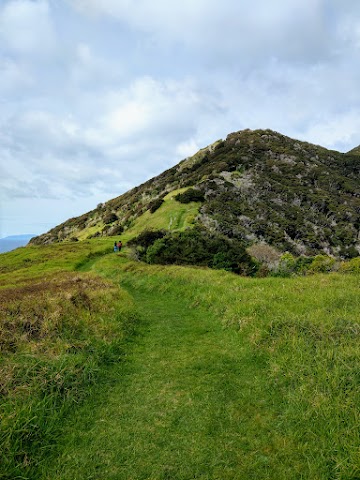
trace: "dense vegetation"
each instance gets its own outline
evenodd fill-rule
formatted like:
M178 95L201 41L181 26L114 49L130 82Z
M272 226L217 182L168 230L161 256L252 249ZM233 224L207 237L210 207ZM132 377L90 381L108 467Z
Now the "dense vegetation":
M174 198L179 202L194 202L199 204L197 221L212 233L216 233L242 243L242 248L265 242L282 253L289 252L296 256L324 254L343 259L353 258L359 256L360 204L359 180L360 172L360 158L355 149L346 155L314 145L298 141L269 130L245 130L231 134L223 141L219 141L145 183L81 216L70 220L32 241L35 244L57 242L69 239L83 239L94 236L105 236L130 231L140 219L146 218L149 228L156 228L147 216L149 212L161 212L170 192L182 189Z
M240 242L228 238L217 234L212 234L204 228L198 227L193 227L180 232L152 231L144 231L137 237L131 240L127 245L135 247L135 257L148 263L191 265L206 266L212 268L225 270L244 275L254 275L257 270L257 265L251 257L247 253Z

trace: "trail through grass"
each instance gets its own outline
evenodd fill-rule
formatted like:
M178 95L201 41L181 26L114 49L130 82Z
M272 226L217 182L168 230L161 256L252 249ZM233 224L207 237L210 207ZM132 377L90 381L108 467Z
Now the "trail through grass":
M263 478L267 478L265 473L275 459L270 459L271 416L266 413L267 404L274 403L273 393L261 390L263 370L261 356L251 357L235 331L224 330L215 316L201 308L192 308L187 300L170 291L162 294L132 288L127 286L136 301L143 322L142 331L134 344L125 366L113 371L113 385L104 392L103 401L94 411L91 404L86 405L88 412L81 410L68 426L68 435L65 439L66 447L55 468L46 478L59 479L179 479L202 478L206 479L251 478L251 471L263 471ZM238 476L239 466L246 477Z
M67 424L59 450L59 458L42 478L64 480L88 479L177 480L200 479L347 480L360 478L359 445L359 378L358 343L359 281L358 277L322 276L299 279L244 279L223 272L177 267L148 266L131 262L122 257L110 255L89 267L121 284L135 300L141 329L128 345L125 362L108 369L106 381L99 385L98 390Z
M43 408L43 418L32 408L33 402L25 402L15 435L5 422L3 431L15 441L7 447L20 471L15 475L3 468L0 479L117 479L186 480L191 479L356 480L360 478L360 376L359 343L360 277L355 275L319 275L300 278L244 278L224 272L191 267L148 265L130 261L122 254L98 255L110 251L107 242L87 242L80 246L68 245L29 250L29 257L22 251L8 254L2 266L0 297L9 299L5 314L1 332L9 348L2 358L9 363L0 365L9 380L20 359L45 362L46 375L34 376L33 386L20 371L13 388L1 389L2 394L27 400L56 387L58 401L52 411ZM36 294L46 284L58 286L60 269L65 277L75 281L77 287L58 291L63 315L51 300L52 290L45 299L46 318L39 317L39 296L31 293L36 286ZM56 416L80 377L84 381L80 386L89 394L73 397L74 412ZM75 368L70 384L63 389L60 372L67 373L72 364ZM62 370L48 368L48 361L62 364L64 359L69 361ZM8 418L13 424L13 403L7 402ZM21 304L11 304L15 293L22 298ZM21 284L13 288L14 276ZM13 353L14 337L19 347ZM90 360L91 370L82 368ZM22 297L30 288L29 299ZM53 421L55 430L46 428ZM23 443L15 446L18 437Z

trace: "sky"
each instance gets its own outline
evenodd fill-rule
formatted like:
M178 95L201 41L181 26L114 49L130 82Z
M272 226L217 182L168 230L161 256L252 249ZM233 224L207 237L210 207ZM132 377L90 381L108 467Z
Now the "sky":
M360 2L355 0L36 0L0 0L0 238L25 233L40 234L68 219L82 214L159 174L195 152L232 132L245 129L269 128L289 136L344 152L360 145Z

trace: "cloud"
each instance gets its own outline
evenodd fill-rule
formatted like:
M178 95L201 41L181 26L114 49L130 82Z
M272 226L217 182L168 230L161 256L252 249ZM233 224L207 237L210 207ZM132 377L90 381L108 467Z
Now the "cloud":
M143 135L160 135L172 133L171 135L182 135L185 130L190 130L194 127L192 112L207 108L203 97L192 82L180 81L157 81L149 76L135 79L127 88L109 93L107 100L108 104L112 106L101 120L103 130L110 132L118 138L130 138Z
M3 122L0 155L9 159L9 168L5 168L3 191L12 196L39 196L56 197L80 195L106 193L110 190L119 192L121 188L144 180L179 160L177 156L189 136L196 136L198 117L211 115L213 105L206 105L206 96L200 93L192 82L156 81L150 77L138 78L125 87L108 91L97 105L97 116L88 119L45 110L29 110L13 115Z
M219 62L231 60L240 64L251 63L255 60L272 57L304 61L313 61L317 58L328 56L333 43L333 31L327 27L327 2L323 0L289 0L285 2L281 0L251 0L228 0L225 4L214 0L186 0L170 2L163 0L139 0L135 9L132 2L125 0L68 0L74 7L87 14L102 15L108 16L139 31L150 35L157 40L157 47L161 46L163 41L170 42L179 48L186 47L207 57L216 55Z
M226 0L222 2L215 0L136 0L136 8L131 0L3 0L0 4L0 157L1 161L0 190L3 198L20 202L45 201L81 204L84 210L92 208L100 201L114 197L153 176L230 132L244 128L271 128L287 135L345 151L360 143L360 65L358 61L360 42L360 3L354 0Z
M56 37L50 15L48 4L46 0L14 0L10 2L6 2L0 10L0 37L10 51L20 54L41 55L48 55L53 51L56 41Z
M318 121L310 122L305 132L305 137L311 142L322 145L328 146L328 148L339 149L339 148L343 151L347 151L356 146L359 142L360 120L360 116L358 110L352 110L341 112L335 117L325 117Z
M85 42L77 42L74 47L71 57L67 61L68 63L67 68L69 73L67 81L71 83L76 88L87 88L91 89L98 88L104 85L115 85L122 81L124 76L124 68L121 61L109 60L103 56L97 55L89 44Z
M2 92L8 94L19 91L19 90L31 88L34 84L34 80L31 74L26 67L16 62L9 58L0 58L0 93Z

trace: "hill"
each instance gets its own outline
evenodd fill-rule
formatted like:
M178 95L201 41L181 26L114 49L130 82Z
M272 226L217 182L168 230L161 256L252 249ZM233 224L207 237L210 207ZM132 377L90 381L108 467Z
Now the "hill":
M10 251L21 246L25 246L33 236L33 235L29 234L26 234L22 235L17 235L5 237L0 239L0 253L2 253Z
M71 479L75 478L181 480L192 478L221 479L266 478L270 480L308 478L321 480L358 478L360 470L359 451L359 275L349 274L312 275L289 278L245 278L225 272L193 267L149 265L129 259L126 254L109 252L108 238L96 238L75 243L69 242L23 248L1 255L0 278L0 479Z
M205 148L154 178L118 197L77 218L73 218L44 234L31 240L31 244L44 244L69 240L75 241L98 236L115 236L126 232L129 239L145 229L181 230L190 225L197 225L210 234L239 242L246 248L259 244L271 246L280 252L288 251L295 255L307 255L326 254L341 258L350 258L360 255L360 190L359 186L360 170L360 159L355 149L345 154L328 150L320 146L296 140L270 130L244 130L227 135L226 140L220 140ZM180 210L187 218L186 222L173 223Z

